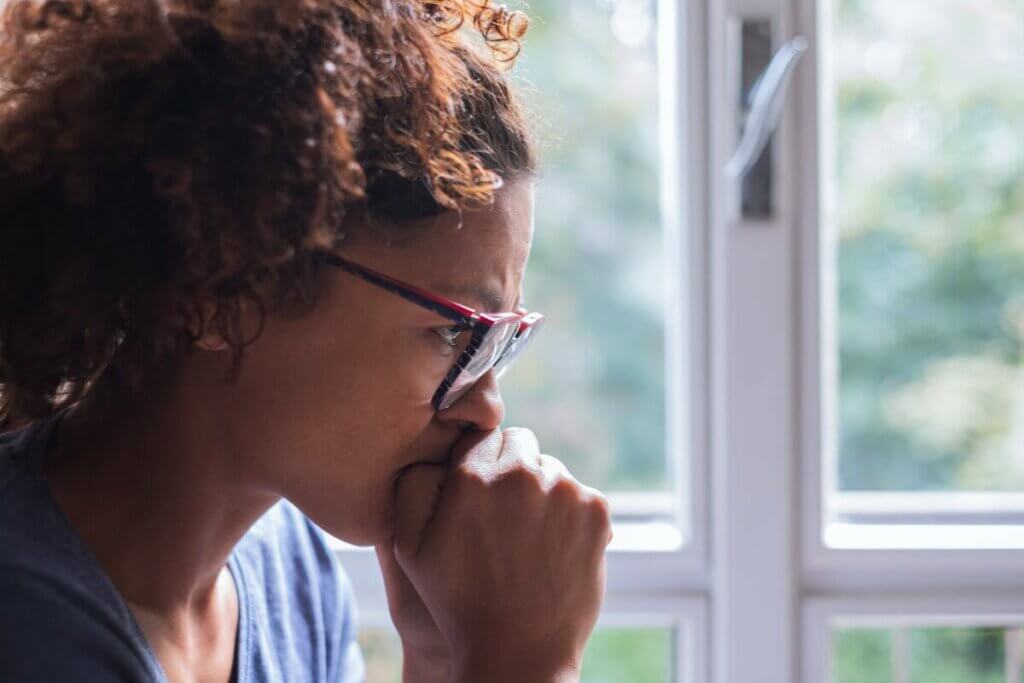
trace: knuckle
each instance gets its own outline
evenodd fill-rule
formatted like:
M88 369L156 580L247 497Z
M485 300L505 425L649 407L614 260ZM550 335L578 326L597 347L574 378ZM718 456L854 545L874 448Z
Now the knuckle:
M562 501L574 505L578 505L581 499L581 494L580 485L574 480L568 477L561 476L557 478L550 488L550 495L558 501Z
M466 488L486 488L490 483L487 473L475 466L470 464L461 464L456 467L452 473L453 482L455 486Z
M524 427L508 427L501 430L505 438L522 439L524 438L529 439L536 439L535 435L533 431Z
M566 475L570 474L566 465L559 459L548 454L539 454L538 458L544 467L557 471Z
M535 493L541 491L541 481L536 471L520 461L504 470L496 477L496 481L502 488L521 495Z
M603 494L598 493L591 496L587 502L588 511L594 523L603 528L611 526L611 509L609 501Z
M503 451L507 454L511 454L517 457L521 457L525 455L534 456L539 452L539 443L535 434L530 429L519 427L510 427L502 430L503 442Z

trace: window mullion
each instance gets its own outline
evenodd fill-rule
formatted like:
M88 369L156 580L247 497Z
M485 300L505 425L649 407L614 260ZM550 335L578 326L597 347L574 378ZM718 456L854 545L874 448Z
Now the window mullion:
M796 421L797 415L796 357L798 346L795 280L794 143L792 94L772 145L774 214L768 221L742 221L734 208L736 189L722 171L738 142L739 63L738 22L741 18L772 19L773 51L792 35L787 3L764 0L728 0L712 3L709 15L709 116L712 145L709 168L712 208L711 271L712 425L712 680L716 683L797 680L798 642L797 576L798 572Z

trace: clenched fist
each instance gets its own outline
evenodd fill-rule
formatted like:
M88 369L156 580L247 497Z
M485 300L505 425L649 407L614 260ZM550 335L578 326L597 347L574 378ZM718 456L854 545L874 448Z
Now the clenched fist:
M573 681L578 675L581 653L596 621L603 597L605 576L604 549L612 537L608 502L599 492L576 481L558 459L541 453L535 436L527 429L512 428L501 431L470 432L454 445L448 466L425 464L412 467L397 482L394 557L450 647L452 681Z

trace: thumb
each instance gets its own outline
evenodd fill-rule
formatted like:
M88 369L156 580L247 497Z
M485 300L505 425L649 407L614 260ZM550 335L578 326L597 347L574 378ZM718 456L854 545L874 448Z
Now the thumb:
M448 471L447 465L423 463L411 466L400 476L395 485L394 520L394 538L396 559L415 557L418 552L420 542L437 506Z
M504 442L504 434L499 428L485 431L468 431L454 443L449 454L450 465L454 468L464 463L480 463L489 465L499 460Z

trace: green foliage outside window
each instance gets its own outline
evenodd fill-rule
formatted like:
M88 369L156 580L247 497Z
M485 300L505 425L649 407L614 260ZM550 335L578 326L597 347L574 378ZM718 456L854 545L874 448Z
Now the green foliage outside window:
M1024 488L1024 182L1024 90L1018 86L1024 63L1024 5L1010 0L838 0L833 5L832 35L822 38L831 55L834 96L835 220L838 232L840 488L848 490L991 490Z
M886 628L840 628L832 633L832 659L833 683L896 683L900 679L910 683L1004 683L1006 630L1002 628L914 628L900 632Z
M606 490L671 489L666 470L662 236L659 209L657 82L654 3L649 0L535 0L526 9L532 21L515 72L535 117L544 159L536 197L536 231L525 287L526 304L549 317L545 329L502 381L508 424L534 428L545 451L559 457L582 482Z

